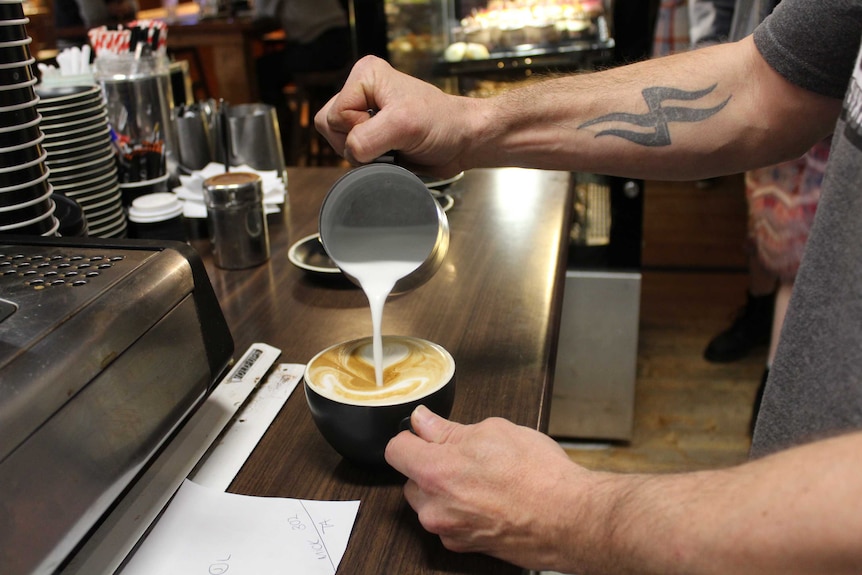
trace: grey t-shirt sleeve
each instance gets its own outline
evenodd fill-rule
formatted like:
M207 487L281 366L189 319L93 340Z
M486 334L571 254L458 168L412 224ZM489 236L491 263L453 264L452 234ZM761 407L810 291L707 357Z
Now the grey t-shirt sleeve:
M862 3L858 0L830 0L826 2L806 0L783 0L774 11L754 32L754 43L769 65L789 81L805 89L830 97L843 98L859 47L860 31L862 27Z

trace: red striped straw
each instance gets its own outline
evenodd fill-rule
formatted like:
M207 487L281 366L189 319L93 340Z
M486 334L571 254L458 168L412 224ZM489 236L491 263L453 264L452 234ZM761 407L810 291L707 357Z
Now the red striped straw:
M137 20L129 23L129 27L140 27L148 30L147 39L153 39L155 30L159 31L158 43L155 48L160 52L164 53L166 49L166 45L168 30L168 26L164 21L155 19L153 20Z
M116 55L129 52L131 43L132 29L137 28L147 29L147 39L151 42L155 35L155 31L158 30L158 43L154 48L163 55L166 51L166 45L168 28L166 22L159 20L137 20L129 23L127 28L121 26L117 29L109 29L106 25L88 30L88 38L94 53L96 57L104 56L109 54Z
M88 30L88 38L96 57L104 56L108 54L112 54L117 55L121 53L129 51L131 31L127 29L111 30L104 26Z

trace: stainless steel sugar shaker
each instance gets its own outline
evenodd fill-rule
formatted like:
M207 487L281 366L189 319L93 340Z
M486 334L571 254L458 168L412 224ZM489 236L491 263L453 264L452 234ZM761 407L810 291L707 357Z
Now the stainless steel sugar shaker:
M262 181L259 175L245 172L227 172L207 178L204 183L204 197L206 205L214 259L217 266L226 269L243 269L258 265L268 260L270 256L270 247L267 223L264 210Z

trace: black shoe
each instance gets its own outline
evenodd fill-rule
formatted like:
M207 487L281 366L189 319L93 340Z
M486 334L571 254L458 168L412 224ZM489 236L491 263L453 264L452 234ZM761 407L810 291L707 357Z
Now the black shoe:
M754 401L749 427L749 437L753 437L753 435L756 423L763 397L766 383L769 375L769 368L767 367L762 374L761 379Z
M746 305L742 308L731 326L725 331L716 336L708 345L704 353L704 358L708 361L718 363L732 362L743 358L755 347L768 344L770 340L774 310L774 293L762 296L753 296L749 293Z

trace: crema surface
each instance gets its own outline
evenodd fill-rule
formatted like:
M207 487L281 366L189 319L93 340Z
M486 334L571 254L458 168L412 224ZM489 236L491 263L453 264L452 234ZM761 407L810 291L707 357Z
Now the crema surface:
M385 405L402 403L422 398L439 389L454 376L454 361L442 347L424 340L403 336L383 336L383 385L376 384L372 339L366 338L336 345L320 353L309 363L306 374L306 381L318 393L338 402L365 405Z

